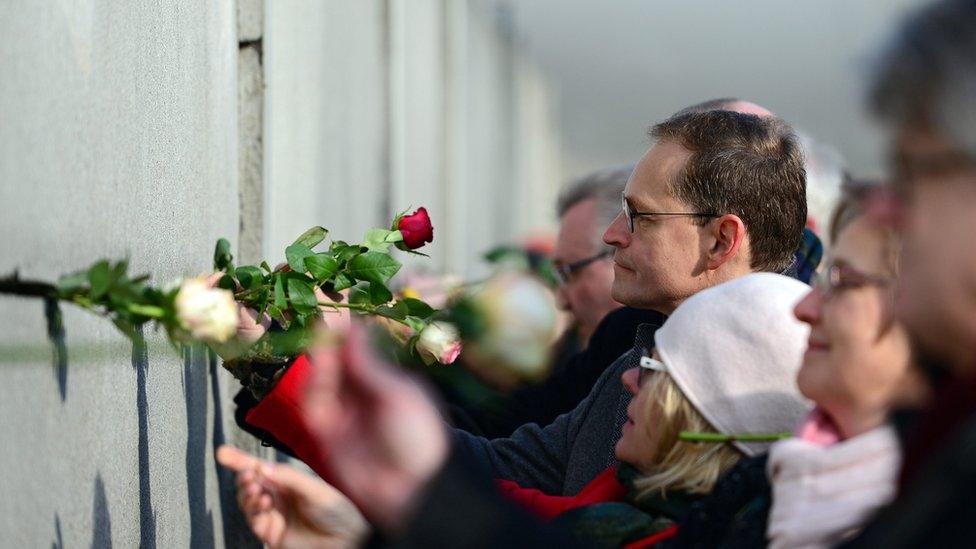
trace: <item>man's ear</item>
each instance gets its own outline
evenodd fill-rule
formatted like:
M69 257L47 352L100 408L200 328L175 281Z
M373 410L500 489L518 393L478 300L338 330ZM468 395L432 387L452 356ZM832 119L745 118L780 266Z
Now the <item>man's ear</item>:
M710 247L707 251L706 265L709 270L714 270L734 258L738 253L746 237L746 229L742 219L733 214L727 214L712 220L707 226L711 238Z

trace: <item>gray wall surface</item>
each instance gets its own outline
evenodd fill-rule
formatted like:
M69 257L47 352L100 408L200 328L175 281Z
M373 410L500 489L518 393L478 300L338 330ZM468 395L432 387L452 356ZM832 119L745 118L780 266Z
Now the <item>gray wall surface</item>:
M236 12L233 2L125 2L92 0L75 2L0 1L0 230L0 275L18 268L23 278L49 279L86 266L98 257L131 257L131 271L152 273L159 284L210 269L214 241L222 235L236 240L239 222L237 192ZM39 301L0 296L0 529L1 547L213 547L241 537L223 517L235 507L218 489L231 478L218 474L213 459L213 443L232 436L228 402L234 380L199 351L181 357L165 344L161 334L148 333L149 349L135 349L110 323L68 306L64 307L66 362L53 358L57 344L46 339L44 307Z
M478 272L484 249L552 224L551 207L560 180L558 128L553 119L555 100L542 73L520 53L500 3L490 0L169 1L148 3L116 0L0 1L0 232L0 278L18 270L23 279L53 280L102 258L131 258L131 273L150 273L158 285L210 270L215 239L229 237L237 257L248 262L282 260L284 246L311 224L327 225L335 237L355 241L405 207L429 206L436 228L430 259L414 264L432 271ZM240 385L199 348L180 355L167 345L162 334L147 332L148 348L135 348L108 322L64 304L64 335L48 339L44 304L0 294L0 547L240 547L253 544L233 499L233 478L214 464L213 449L224 440L260 453L255 440L234 426L232 397Z
M554 199L562 178L558 160L559 142L553 98L545 80L515 45L504 1L404 0L311 3L297 0L277 0L267 4L266 74L267 78L266 185L268 250L276 260L282 260L284 247L309 226L319 224L329 228L336 239L358 241L369 227L385 226L396 213L411 207L426 206L435 227L433 244L424 249L431 259L403 258L413 269L478 276L487 270L480 256L492 246L515 241L534 230L552 228Z

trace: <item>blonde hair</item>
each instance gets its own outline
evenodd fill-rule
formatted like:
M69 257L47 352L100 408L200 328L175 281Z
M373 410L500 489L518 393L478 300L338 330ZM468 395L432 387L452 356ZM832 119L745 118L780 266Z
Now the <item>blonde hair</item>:
M681 431L714 433L718 431L694 408L668 374L658 371L646 381L650 393L643 410L638 410L646 419L658 415L658 421L646 423L647 429L655 431L658 437L652 458L655 467L635 481L638 499L643 499L658 491L662 496L667 491L680 491L693 494L706 494L710 492L718 478L736 464L742 456L742 452L727 443L681 441L678 437Z

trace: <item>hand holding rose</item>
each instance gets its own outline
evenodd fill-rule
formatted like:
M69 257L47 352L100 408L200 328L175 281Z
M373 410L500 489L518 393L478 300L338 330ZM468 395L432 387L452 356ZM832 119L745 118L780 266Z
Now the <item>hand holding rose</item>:
M369 347L365 329L353 322L343 347L339 348L320 345L312 349L311 355L316 371L306 399L307 426L318 440L337 486L350 497L371 521L389 531L397 531L409 517L410 504L421 488L443 464L449 454L447 437L438 411L418 384L403 373L379 359Z

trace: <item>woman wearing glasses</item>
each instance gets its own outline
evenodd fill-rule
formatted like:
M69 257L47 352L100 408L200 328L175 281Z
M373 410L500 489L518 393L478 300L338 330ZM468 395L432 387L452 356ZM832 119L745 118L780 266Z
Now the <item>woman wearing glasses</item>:
M754 476L756 481L745 493L729 479L721 480L710 498L700 503L696 520L674 540L681 546L756 546L768 543L773 547L828 547L854 535L876 510L894 498L900 454L895 435L886 418L893 407L916 407L925 400L927 390L922 378L912 365L908 339L902 327L891 320L890 311L897 272L898 242L892 233L873 224L862 215L860 192L852 188L839 206L831 225L832 259L815 286L795 307L795 317L811 326L808 347L796 381L801 392L815 402L815 408L796 430L797 437L775 443L766 459L740 464L735 472L740 479ZM728 495L738 490L738 497Z

